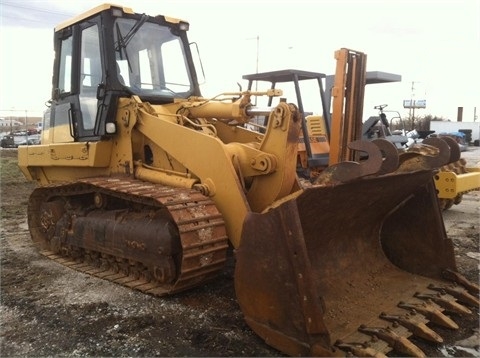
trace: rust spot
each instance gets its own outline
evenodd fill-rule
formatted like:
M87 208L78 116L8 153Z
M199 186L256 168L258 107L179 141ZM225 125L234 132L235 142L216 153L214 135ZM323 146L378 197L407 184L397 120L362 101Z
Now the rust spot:
M139 249L143 251L146 248L145 243L143 243L133 240L125 240L125 243L127 247L134 249Z

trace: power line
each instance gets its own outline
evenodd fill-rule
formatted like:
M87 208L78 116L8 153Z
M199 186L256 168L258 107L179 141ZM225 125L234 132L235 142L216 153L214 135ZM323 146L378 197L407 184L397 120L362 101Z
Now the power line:
M6 6L34 11L46 13L51 14L59 15L67 17L71 17L75 15L76 14L71 13L59 12L40 8L36 7L20 5L16 3L2 2L2 7Z
M16 4L8 2L0 3L0 25L5 26L13 26L50 27L75 15L72 14L33 6L27 4Z
M36 19L25 17L20 20L30 23L34 23L48 25L53 25L51 24L56 22L54 21L48 21L48 19ZM19 18L17 16L9 15L2 14L1 18L5 18L17 20L18 22Z

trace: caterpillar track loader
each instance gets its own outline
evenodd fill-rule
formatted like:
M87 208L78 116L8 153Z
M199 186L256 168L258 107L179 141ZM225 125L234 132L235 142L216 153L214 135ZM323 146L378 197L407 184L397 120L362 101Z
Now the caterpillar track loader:
M437 325L455 329L459 326L448 316L451 311L469 314L478 303L478 287L457 272L452 242L447 238L432 179L437 168L456 160L454 147L442 139L434 140L401 156L386 141L364 142L360 138L363 77L366 55L344 48L337 52L337 72L332 119L328 119L328 154L318 160L323 169L314 180L299 180L297 156L306 124L303 106L283 99L281 89L227 92L212 98L202 98L187 37L188 23L174 18L133 13L132 9L105 4L57 26L54 33L55 56L50 117L44 124L41 145L19 147L19 166L26 177L39 183L28 202L28 222L31 235L43 255L68 267L159 297L204 284L223 269L230 246L235 250L235 292L246 322L266 343L288 355L334 355L381 356L388 353L422 356L423 352L408 338L413 335L437 344L443 340L434 330ZM266 108L254 106L251 99L257 96L278 99L278 103ZM246 126L259 116L268 118L259 130L250 130Z

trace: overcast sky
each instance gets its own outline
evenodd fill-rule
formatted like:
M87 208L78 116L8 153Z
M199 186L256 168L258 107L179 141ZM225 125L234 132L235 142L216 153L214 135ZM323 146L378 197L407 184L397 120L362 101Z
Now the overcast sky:
M367 53L367 70L391 72L402 76L402 82L367 86L364 116L375 115L374 105L387 103L390 110L399 111L402 116L408 116L409 110L403 108L403 99L426 99L427 108L415 111L418 116L429 114L456 121L458 107L464 107L464 121L473 121L475 106L480 117L480 0L418 0L414 1L386 0L378 1L308 0L216 0L158 0L113 1L151 15L162 14L181 18L191 23L189 37L199 45L207 81L203 88L205 95L213 95L218 92L236 90L238 81L245 85L240 76L256 71L258 57L259 72L288 68L294 68L331 74L335 71L334 51L342 46ZM0 0L0 110L30 111L40 113L50 96L53 49L53 27L59 23L104 2L95 0ZM257 35L259 39L259 50L257 54Z

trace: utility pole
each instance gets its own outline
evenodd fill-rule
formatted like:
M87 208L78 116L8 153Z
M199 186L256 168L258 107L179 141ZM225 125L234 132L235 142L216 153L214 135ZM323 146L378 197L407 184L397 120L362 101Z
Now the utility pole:
M256 40L256 72L254 73L258 74L259 72L259 57L260 43L260 39L259 35L255 36L257 37L247 38L247 40ZM257 93L258 89L258 81L255 81L255 90ZM255 101L254 105L256 106L257 104L257 96L256 95L254 101Z
M409 114L411 126L410 130L416 129L415 128L415 109L418 108L425 108L425 104L423 104L419 103L422 101L417 101L415 98L415 84L422 83L418 81L412 81L411 86L411 90L410 109Z
M28 118L27 114L27 110L25 110L25 136L27 146L28 144L28 125L27 121L28 122L27 118Z
M409 115L411 126L410 130L412 130L414 126L415 107L414 97L415 97L414 91L415 89L414 87L415 81L412 81L411 90L411 97L410 104Z
M256 37L256 72L258 75L259 71L259 51L260 39L258 34ZM256 91L258 88L256 83L256 85Z

